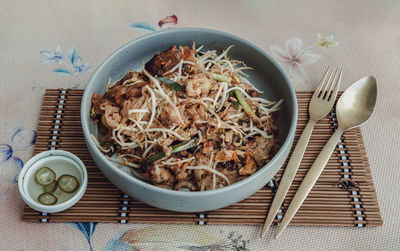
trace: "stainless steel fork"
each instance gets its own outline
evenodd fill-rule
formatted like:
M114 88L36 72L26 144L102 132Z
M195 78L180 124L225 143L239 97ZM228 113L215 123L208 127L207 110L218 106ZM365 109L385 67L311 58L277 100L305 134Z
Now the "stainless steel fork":
M291 156L279 185L275 196L267 216L261 235L263 237L274 219L286 195L298 169L314 127L315 123L327 115L332 108L336 98L342 75L342 71L334 67L328 67L310 101L309 108L309 113L310 117L308 123L303 131Z

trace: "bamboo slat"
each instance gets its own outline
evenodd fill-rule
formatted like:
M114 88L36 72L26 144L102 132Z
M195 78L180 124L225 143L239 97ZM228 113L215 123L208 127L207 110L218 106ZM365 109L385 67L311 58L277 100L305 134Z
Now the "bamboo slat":
M263 224L286 164L268 184L262 189L243 201L227 207L207 212L189 213L176 213L152 207L125 195L109 182L96 166L87 149L83 136L80 119L80 106L83 90L46 89L44 96L37 129L37 140L35 145L34 154L50 149L60 149L73 152L80 157L87 167L89 179L87 190L81 200L71 208L62 212L50 214L43 214L25 206L22 215L22 220L29 222L89 222L142 223L195 224ZM321 176L291 223L291 225L338 226L368 227L382 225L382 220L360 129L356 128L347 132L342 137L343 143L337 146ZM274 224L279 223L307 171L335 129L334 120L336 114L332 113L317 123L314 130L299 170L275 220ZM312 92L297 92L299 110L298 123L294 141L296 143L308 120L307 108ZM357 186L351 189L343 188L344 181L353 181Z

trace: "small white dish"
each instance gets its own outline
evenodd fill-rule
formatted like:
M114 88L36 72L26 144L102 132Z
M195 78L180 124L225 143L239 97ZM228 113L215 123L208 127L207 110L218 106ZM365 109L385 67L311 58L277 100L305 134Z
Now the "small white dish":
M88 179L86 167L82 161L75 155L69 152L61 150L49 150L38 154L33 157L25 164L18 177L18 186L19 192L25 203L32 208L38 211L48 213L54 213L66 210L71 207L77 202L78 202L86 191ZM53 170L56 174L56 180L63 174L68 174L77 178L80 184L79 188L75 192L71 193L60 192L59 188L53 193L58 199L57 203L53 205L43 205L38 200L38 196L45 191L43 191L43 186L39 185L35 180L35 172L43 167L47 167Z

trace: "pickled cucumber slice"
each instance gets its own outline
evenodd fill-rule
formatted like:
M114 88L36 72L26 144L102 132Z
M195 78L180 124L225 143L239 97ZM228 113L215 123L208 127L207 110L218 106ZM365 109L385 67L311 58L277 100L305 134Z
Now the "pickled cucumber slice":
M78 188L80 184L76 177L69 175L65 174L60 177L59 178L57 182L57 186L63 191L67 193L71 193L75 192Z
M56 179L56 175L54 171L51 169L47 167L41 167L35 174L35 179L38 184L44 186L51 184Z
M46 205L52 205L56 204L58 199L53 194L46 192L39 195L38 200L41 204Z

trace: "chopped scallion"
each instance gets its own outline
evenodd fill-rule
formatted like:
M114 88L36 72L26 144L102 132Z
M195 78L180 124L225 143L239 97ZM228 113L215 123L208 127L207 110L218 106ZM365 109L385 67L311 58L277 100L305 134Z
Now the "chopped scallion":
M177 91L178 91L182 90L183 86L172 80L168 78L163 77L159 77L158 80L166 84L172 88L173 89Z
M241 105L248 116L253 117L255 114L252 108L249 106L240 90L236 89L235 88L234 92L237 98L237 99Z
M148 158L146 159L146 163L150 163L157 160L162 158L165 157L165 153L162 151L160 152L158 152L152 155Z
M172 146L172 150L171 152L172 154L175 153L192 148L197 146L195 139L191 139L191 140L183 142L180 143ZM148 158L146 159L146 163L150 163L154 161L158 160L166 156L163 150L152 155Z
M232 78L231 80L231 77L227 76L214 73L210 73L212 74L212 78L217 81L224 82L229 82L227 83L231 82Z
M240 103L238 101L234 101L233 103L236 108L239 109L240 107ZM229 94L229 96L235 98L236 100L236 97L233 91L230 91Z
M191 140L177 144L177 145L172 146L172 150L171 153L175 153L192 148L197 146L195 139L191 139Z

